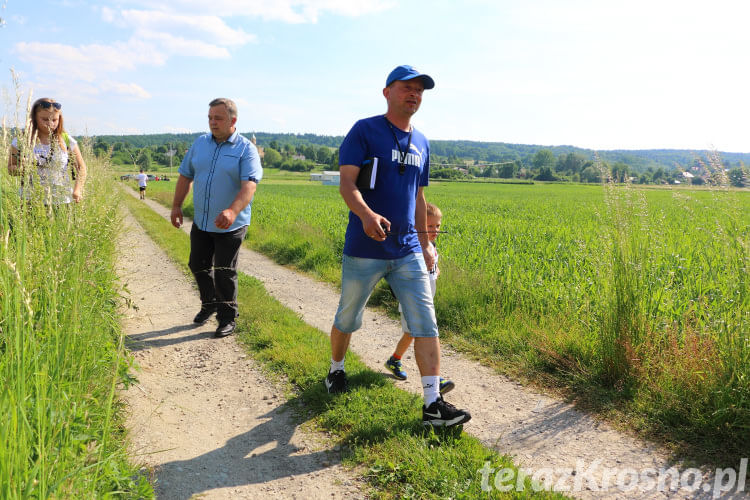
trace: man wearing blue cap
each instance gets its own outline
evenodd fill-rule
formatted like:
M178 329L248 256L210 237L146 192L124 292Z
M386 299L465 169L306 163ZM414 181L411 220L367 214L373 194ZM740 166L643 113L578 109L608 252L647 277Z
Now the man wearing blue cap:
M402 307L404 317L414 338L415 357L421 374L424 392L423 421L424 425L449 426L463 424L471 418L470 414L444 401L439 392L440 347L428 271L435 263L428 237L426 223L426 205L423 189L429 181L429 143L423 134L413 128L409 120L419 108L424 90L434 88L434 79L410 66L404 65L394 69L387 78L383 94L387 103L387 114L359 120L348 133L339 150L340 178L340 193L350 210L343 254L341 296L330 337L332 353L331 367L325 381L329 393L343 393L349 388L343 364L350 339L350 334L360 328L365 305L377 282L383 277L388 281ZM371 168L375 172L364 182L357 183L360 173L369 173Z

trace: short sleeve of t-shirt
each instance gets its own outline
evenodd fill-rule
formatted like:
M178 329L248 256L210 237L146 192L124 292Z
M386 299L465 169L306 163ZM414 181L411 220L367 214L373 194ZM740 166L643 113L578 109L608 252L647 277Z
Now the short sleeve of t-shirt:
M190 179L194 179L195 173L191 162L191 158L196 144L195 142L191 146L188 151L185 155L182 161L178 170L179 174Z
M240 179L259 183L262 178L263 172L259 154L256 147L252 143L248 143L245 151L244 151L240 161Z

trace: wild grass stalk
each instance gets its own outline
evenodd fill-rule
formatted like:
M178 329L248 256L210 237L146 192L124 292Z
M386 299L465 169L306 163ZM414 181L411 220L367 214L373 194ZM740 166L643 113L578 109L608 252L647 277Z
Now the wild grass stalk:
M599 351L600 364L598 370L603 383L608 386L621 386L629 384L638 360L636 352L648 331L648 302L650 297L648 285L651 272L649 255L650 245L655 244L652 228L648 223L648 206L642 191L637 191L627 182L623 185L617 185L596 157L596 162L602 174L605 208L603 213L604 249L602 253L602 286L604 299L601 303L599 338L600 342Z

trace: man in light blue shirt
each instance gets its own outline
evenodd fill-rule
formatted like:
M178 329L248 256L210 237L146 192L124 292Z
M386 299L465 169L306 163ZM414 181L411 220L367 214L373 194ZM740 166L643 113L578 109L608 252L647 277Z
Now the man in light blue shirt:
M209 102L209 126L211 133L198 137L182 161L174 196L171 217L172 224L178 228L183 224L182 203L193 185L194 217L190 235L191 243L189 266L198 284L201 301L201 309L194 319L195 323L204 324L215 311L219 325L214 336L224 337L234 332L237 313L237 260L240 247L250 222L252 200L258 183L262 177L262 169L257 148L236 130L237 112L236 104L231 99L219 98Z

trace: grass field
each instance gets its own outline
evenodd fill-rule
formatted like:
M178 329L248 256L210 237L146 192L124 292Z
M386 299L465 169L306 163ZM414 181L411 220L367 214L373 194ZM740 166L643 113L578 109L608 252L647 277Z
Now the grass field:
M750 439L750 324L750 195L747 191L713 190L641 190L628 186L538 185L502 185L435 183L426 189L428 200L440 206L444 214L443 227L450 233L438 239L441 267L436 306L442 336L456 346L513 375L530 378L544 385L561 388L584 405L628 420L632 427L686 446L688 451L711 454L720 462L743 454ZM336 189L300 180L277 179L273 174L261 183L256 195L247 244L284 262L333 282L338 282L347 210ZM370 301L396 307L382 287ZM149 194L170 205L172 193L153 190Z

